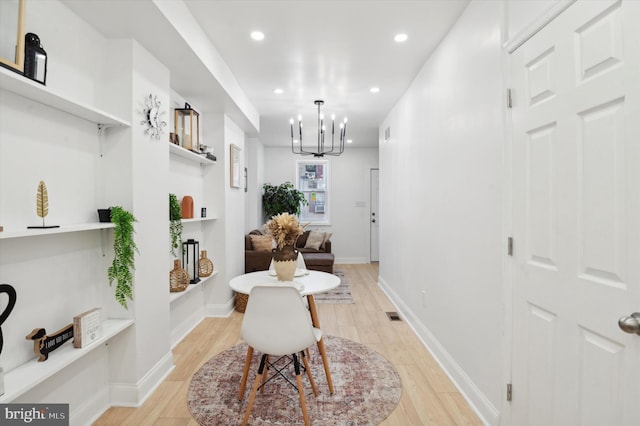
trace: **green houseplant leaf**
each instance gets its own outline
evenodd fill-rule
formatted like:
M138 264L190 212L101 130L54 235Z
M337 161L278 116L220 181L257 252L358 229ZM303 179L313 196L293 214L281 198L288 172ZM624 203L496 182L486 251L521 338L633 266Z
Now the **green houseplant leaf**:
M108 270L109 285L116 281L115 299L125 308L127 308L127 299L133 300L133 294L132 290L133 282L133 270L135 270L135 254L138 250L133 237L135 232L133 224L136 220L132 213L125 210L121 206L111 207L111 222L115 224L114 231L114 258L112 263Z
M277 214L288 213L299 216L301 209L301 205L307 205L308 203L303 193L295 188L291 182L286 182L278 186L267 184L263 184L263 194L262 198L264 211L268 220Z
M170 225L171 247L171 253L174 257L178 257L177 250L179 248L182 237L182 232L183 226L181 220L181 206L175 194L169 194L169 207Z

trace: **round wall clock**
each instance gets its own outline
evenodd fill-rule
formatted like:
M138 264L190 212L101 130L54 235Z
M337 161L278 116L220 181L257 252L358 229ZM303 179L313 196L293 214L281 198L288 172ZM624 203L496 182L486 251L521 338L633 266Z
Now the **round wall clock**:
M168 124L161 120L160 116L166 112L160 110L161 103L156 96L150 94L145 100L145 106L143 112L144 118L140 123L146 126L145 134L149 135L158 139L164 132L163 128Z

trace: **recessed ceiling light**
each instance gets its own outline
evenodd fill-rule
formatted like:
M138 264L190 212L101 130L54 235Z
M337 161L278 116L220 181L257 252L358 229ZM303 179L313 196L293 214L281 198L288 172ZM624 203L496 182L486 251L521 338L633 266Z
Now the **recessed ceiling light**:
M395 35L394 39L397 43L401 43L406 41L408 39L408 35L404 33L400 33L396 35Z
M264 33L263 33L259 31L253 31L251 34L251 38L254 40L259 41L264 39Z
M371 93L378 93L380 91L379 87L371 87L370 90Z
M273 94L283 94L283 89L281 88L275 88L273 92L275 93Z
M346 143L347 142L349 144L351 144L353 141L351 139L347 139Z

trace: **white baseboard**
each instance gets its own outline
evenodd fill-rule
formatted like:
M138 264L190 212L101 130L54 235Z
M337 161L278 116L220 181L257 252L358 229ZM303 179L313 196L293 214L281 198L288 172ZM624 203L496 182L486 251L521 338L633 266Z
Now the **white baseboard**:
M378 277L378 284L383 291L396 307L403 318L433 356L447 376L449 377L465 399L476 413L480 417L484 424L495 426L500 425L500 412L488 399L473 382L461 367L429 330L393 290L382 277Z
M100 416L106 412L110 405L108 388L104 388L104 391L102 391L88 395L86 400L69 413L70 418L69 420L69 424L88 425L93 424Z
M181 322L178 326L174 327L171 331L171 350L182 340L201 322L204 317L203 309L198 309L200 310L195 311L188 317Z
M134 384L122 383L111 383L111 406L140 407L144 402L163 381L170 373L174 369L173 354L169 351L156 365L147 372L144 377Z
M365 264L369 263L368 259L365 257L336 257L334 262L334 266L337 264Z
M210 317L229 317L234 309L234 296L225 303L223 304L207 304L205 307L205 316Z

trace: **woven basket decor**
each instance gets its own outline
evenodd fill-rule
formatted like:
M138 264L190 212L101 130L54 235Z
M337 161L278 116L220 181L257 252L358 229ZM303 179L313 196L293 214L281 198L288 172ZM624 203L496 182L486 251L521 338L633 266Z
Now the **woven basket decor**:
M202 249L199 264L199 277L206 277L210 276L213 272L214 266L211 260L207 258L207 251Z
M175 258L174 263L174 269L169 272L170 284L170 292L180 292L185 290L189 285L190 279L189 275L181 266L181 261Z
M249 295L240 293L236 293L235 295L234 306L236 311L242 313L244 313L246 309L247 304L249 297Z

